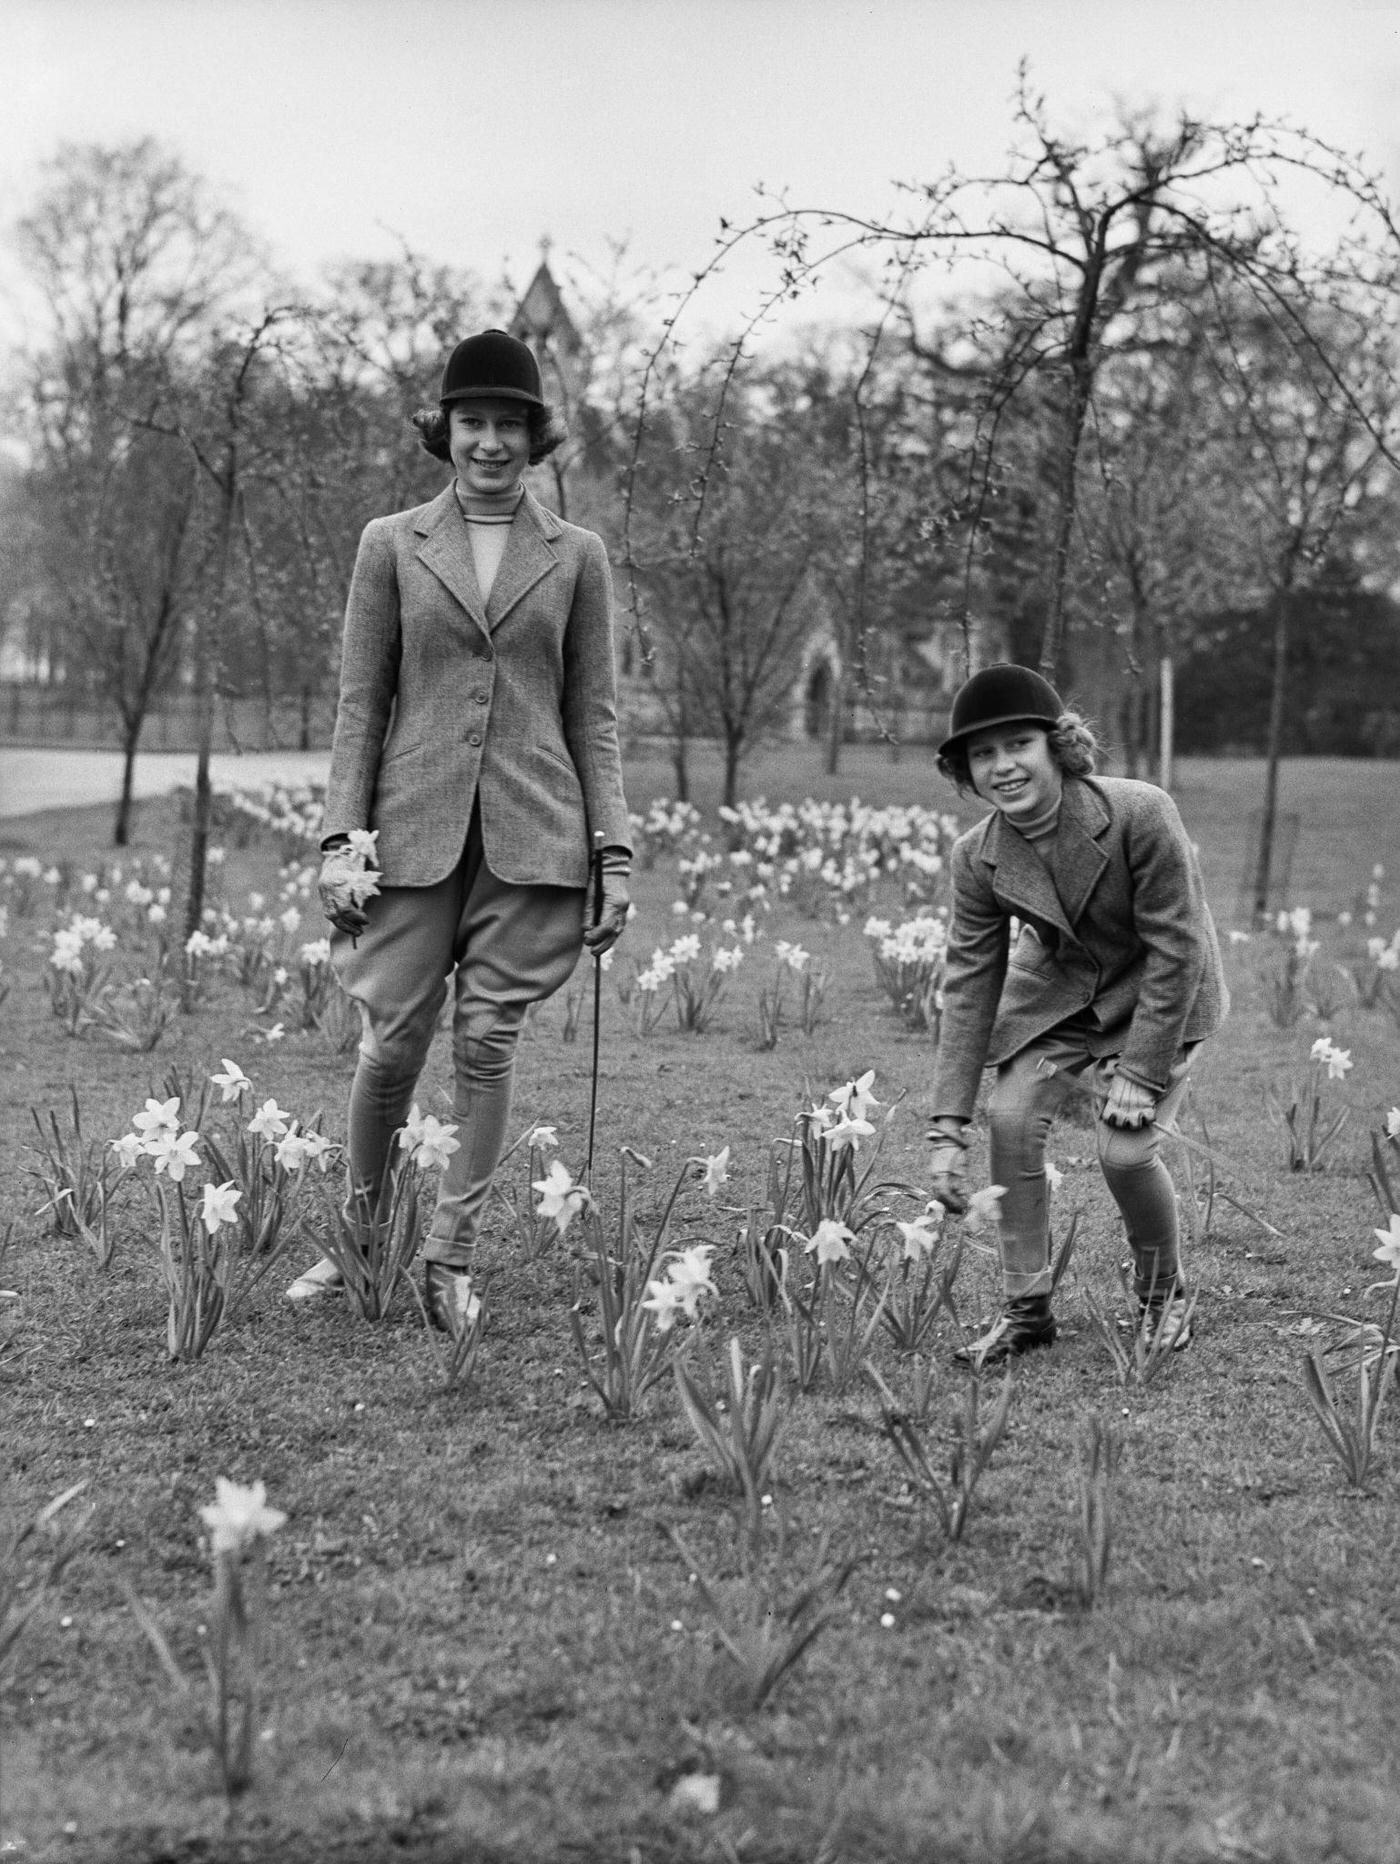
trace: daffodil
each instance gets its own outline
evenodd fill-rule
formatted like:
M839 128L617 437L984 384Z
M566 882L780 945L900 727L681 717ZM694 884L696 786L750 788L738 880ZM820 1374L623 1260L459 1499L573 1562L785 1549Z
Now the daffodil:
M532 1183L532 1188L541 1195L536 1213L542 1218L553 1219L560 1235L565 1233L573 1219L591 1200L587 1187L576 1184L560 1159L551 1162L549 1171L545 1178Z
M322 1174L328 1170L331 1161L330 1156L334 1150L334 1142L326 1136L311 1132L303 1132L298 1135L301 1147L309 1161L314 1161Z
M822 1131L821 1138L835 1153L850 1147L858 1147L860 1140L873 1134L875 1129L872 1123L864 1118L842 1117Z
M157 1133L164 1131L174 1132L178 1128L179 1120L180 1098L176 1096L162 1102L148 1097L143 1111L135 1115L132 1123L134 1128L147 1142Z
M275 1099L270 1098L264 1102L248 1125L248 1132L272 1141L280 1139L290 1130L291 1119L277 1104Z
M677 1290L680 1303L689 1319L695 1319L701 1297L706 1294L718 1297L712 1280L710 1260L714 1252L714 1245L698 1243L677 1253L668 1265L667 1276L672 1286Z
M1000 1202L1005 1193L1005 1186L991 1185L972 1194L965 1220L965 1226L970 1233L979 1233L989 1225L1000 1224Z
M682 1308L682 1294L678 1286L668 1278L647 1282L648 1294L641 1302L641 1307L653 1315L657 1331L661 1333L669 1332Z
M474 1326L480 1317L482 1306L480 1296L476 1293L469 1275L461 1274L453 1276L452 1296L454 1317L459 1331Z
M902 1238L902 1254L905 1260L920 1260L935 1249L938 1243L938 1234L930 1213L922 1215L913 1221L895 1220L895 1225Z
M206 1183L203 1189L200 1217L209 1235L213 1236L223 1224L237 1222L237 1204L243 1194L230 1180L218 1186Z
M727 1144L719 1153L693 1161L701 1166L701 1181L708 1194L713 1198L719 1189L728 1182L728 1170L730 1154L730 1148Z
M309 1135L300 1134L294 1125L275 1145L274 1156L277 1164L286 1172L295 1173L302 1170L314 1153L308 1142Z
M844 1224L829 1218L821 1221L804 1245L804 1253L815 1253L819 1265L850 1259L850 1243L855 1240L853 1232Z
M1373 1252L1373 1259L1377 1260L1400 1275L1400 1214L1391 1213L1387 1229L1376 1229L1374 1232L1382 1246Z
M421 1123L419 1140L412 1154L413 1161L424 1170L444 1168L453 1153L460 1149L460 1141L455 1137L458 1127L454 1124L441 1122L432 1115L423 1115Z
M874 1079L874 1069L866 1071L862 1076L830 1092L827 1097L835 1106L841 1115L852 1120L864 1120L870 1108L880 1104L870 1090Z
M180 1133L164 1130L154 1136L147 1149L154 1159L156 1174L165 1173L174 1183L181 1183L187 1171L199 1165L198 1150L199 1134L191 1129Z
M245 1488L220 1476L216 1481L216 1501L200 1510L201 1518L210 1531L212 1552L215 1556L240 1553L255 1541L274 1532L284 1524L287 1518L284 1512L266 1505L266 1486L261 1480Z
M224 1072L211 1074L211 1081L221 1089L221 1105L239 1099L243 1093L252 1091L252 1084L237 1063L227 1058L222 1058L222 1065Z

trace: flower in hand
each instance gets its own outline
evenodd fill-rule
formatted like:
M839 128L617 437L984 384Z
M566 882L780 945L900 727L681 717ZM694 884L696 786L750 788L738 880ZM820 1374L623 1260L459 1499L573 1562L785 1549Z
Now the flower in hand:
M318 886L323 912L337 929L355 939L368 925L368 917L364 910L365 902L379 892L376 848L378 831L356 830L351 832L346 842L334 844L325 851Z

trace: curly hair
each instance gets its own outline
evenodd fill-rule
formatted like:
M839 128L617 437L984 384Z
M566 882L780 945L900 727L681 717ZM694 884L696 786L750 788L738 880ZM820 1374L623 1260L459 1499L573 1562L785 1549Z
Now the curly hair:
M552 405L525 404L530 441L529 465L537 464L556 450L568 438L568 429L561 415ZM419 408L410 418L410 424L417 430L421 447L433 457L446 463L450 462L448 410L440 406Z
M1047 728L1038 724L1036 729L1045 729L1049 750L1054 761L1066 775L1081 777L1093 774L1100 751L1100 746L1088 722L1078 713L1068 710L1061 713L1053 726ZM975 793L968 762L966 739L950 746L936 758L939 771L963 794Z

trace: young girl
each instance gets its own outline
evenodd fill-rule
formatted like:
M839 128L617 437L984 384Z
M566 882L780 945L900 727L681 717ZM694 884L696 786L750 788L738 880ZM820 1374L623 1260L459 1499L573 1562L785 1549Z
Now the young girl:
M524 470L556 448L565 432L542 396L540 371L531 349L504 331L489 330L458 343L445 364L438 407L414 417L423 447L453 469L453 480L428 504L370 522L361 540L346 611L339 699L322 836L321 900L335 929L331 962L362 1014L363 1034L349 1101L347 1143L351 1200L375 1207L450 985L453 993L454 1112L460 1145L445 1167L425 1249L427 1311L445 1325L459 1273L465 1272L506 1134L516 1045L527 1008L566 981L583 945L600 954L617 939L627 919L630 849L617 734L611 581L603 540L547 511L524 485ZM377 893L363 901L354 831L376 831ZM334 1264L323 1258L287 1291L303 1300L339 1283ZM601 837L601 917L584 928L593 837Z
M957 692L938 762L945 777L990 804L993 813L957 840L952 853L952 924L932 1103L934 1195L950 1210L963 1210L965 1137L984 1066L997 1069L988 1107L991 1181L1003 1187L1000 1235L1005 1301L997 1321L957 1357L984 1366L1054 1341L1045 1158L1049 1126L1070 1092L1088 1087L1099 1102L1097 1145L1100 1166L1126 1225L1143 1326L1173 1350L1190 1343L1189 1306L1180 1273L1176 1201L1170 1174L1158 1155L1158 1136L1180 1107L1194 1050L1223 1020L1228 1004L1216 936L1194 853L1170 796L1146 782L1094 777L1095 739L1044 678L1024 667L997 664L974 676Z

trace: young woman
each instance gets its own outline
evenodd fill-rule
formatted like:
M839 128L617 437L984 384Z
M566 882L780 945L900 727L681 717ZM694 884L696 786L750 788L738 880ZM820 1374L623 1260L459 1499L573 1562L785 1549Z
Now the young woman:
M1218 945L1194 853L1170 796L1147 782L1094 777L1095 738L1046 680L1027 668L997 664L968 680L954 698L950 734L938 750L940 769L956 786L991 804L991 814L956 841L951 858L953 900L948 962L932 1102L934 1194L951 1210L963 1209L966 1133L984 1066L997 1069L988 1105L991 1181L1004 1187L1000 1231L1005 1307L988 1332L958 1355L979 1365L994 1363L1053 1341L1045 1153L1050 1124L1069 1093L1089 1088L1099 1103L1098 1161L1126 1225L1144 1327L1178 1350L1190 1340L1189 1306L1180 1271L1176 1202L1170 1174L1158 1155L1158 1129L1169 1126L1183 1098L1194 1049L1220 1025L1228 1007Z
M322 905L335 930L331 956L343 986L360 1007L363 1032L349 1103L347 1144L351 1198L377 1199L451 983L457 1150L445 1167L425 1249L427 1310L440 1325L466 1266L506 1135L517 1039L527 1008L567 980L584 945L597 954L614 944L627 919L630 846L618 748L610 570L601 538L555 517L524 486L524 471L559 445L564 431L543 398L537 360L525 344L496 329L458 343L445 364L438 407L414 416L424 448L454 468L453 481L429 504L370 522L361 539L346 611L339 698L323 827ZM597 925L584 923L594 833L602 834L603 910ZM374 830L378 893L361 900L362 859L350 835ZM323 1258L287 1291L300 1300L337 1284L335 1266Z

